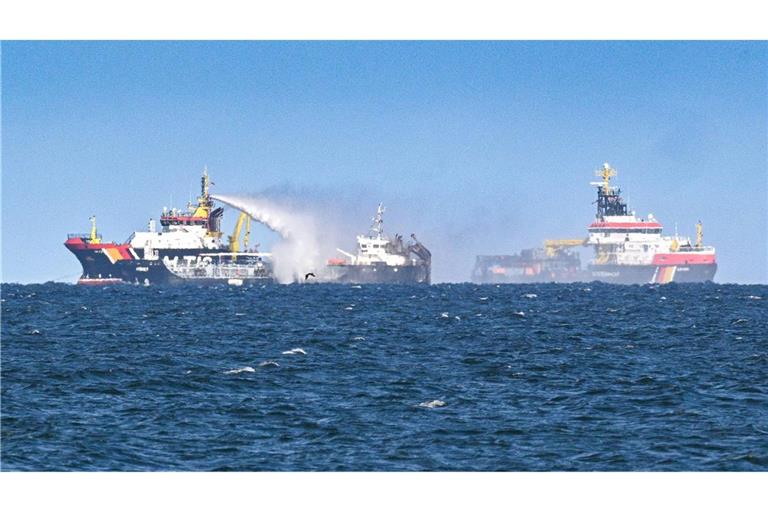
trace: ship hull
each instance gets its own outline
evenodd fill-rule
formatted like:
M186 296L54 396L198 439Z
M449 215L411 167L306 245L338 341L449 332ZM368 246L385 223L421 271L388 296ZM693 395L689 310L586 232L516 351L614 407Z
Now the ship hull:
M564 274L558 274L542 273L530 275L521 274L517 275L501 274L495 274L489 273L482 276L473 276L473 282L480 284L514 284L537 283L568 283L590 281L590 274L586 272L574 272L563 275Z
M97 255L82 255L79 259L83 268L83 272L77 284L92 285L103 285L123 283L134 284L179 284L185 281L172 274L160 260L153 261L136 259L111 262L105 257Z
M543 250L525 249L518 254L510 255L478 255L471 276L472 282L486 284L496 284L509 283L513 284L528 283L568 283L588 280L588 274L582 270L579 255L571 252L558 253L552 256L546 255Z
M717 269L717 264L680 265L668 265L664 266L654 265L589 265L590 280L619 284L645 284L652 283L663 284L673 282L704 282L713 280Z
M204 285L226 284L230 278L237 278L246 281L273 282L272 276L251 277L234 275L217 278L196 277L192 278L180 276L174 273L163 263L162 258L167 257L171 258L189 256L197 257L200 253L212 254L212 251L198 250L176 250L160 251L158 260L148 260L140 257L143 251L112 244L104 244L94 246L77 239L70 239L65 245L77 258L84 270L77 284L97 286L120 284L135 284L148 285L152 284L173 285L187 284Z
M565 283L598 281L616 284L647 284L652 283L663 284L673 282L679 283L692 282L704 282L713 280L717 269L717 264L707 264L705 265L589 265L588 270L563 274L542 273L530 275L516 275L488 273L482 276L473 276L473 281L482 284L514 284L537 283Z
M332 282L352 284L430 284L431 280L430 269L429 265L332 265L328 267L328 280Z

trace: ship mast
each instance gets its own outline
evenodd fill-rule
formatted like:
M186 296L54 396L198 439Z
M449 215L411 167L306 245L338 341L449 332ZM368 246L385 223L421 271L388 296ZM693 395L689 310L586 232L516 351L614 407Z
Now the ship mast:
M617 173L610 165L610 164L606 162L603 165L602 169L595 171L596 176L601 177L603 181L602 182L602 190L605 195L610 195L611 191L610 182L610 178L615 177Z
M383 203L379 203L375 217L372 219L373 223L370 228L370 232L377 238L381 238L383 234L383 214L385 210Z
M207 166L205 166L203 172L201 179L201 194L198 198L198 203L192 215L195 217L208 218L211 210L213 206L213 202L210 197L209 192L209 187L213 184L210 180L208 173Z
M210 180L208 175L207 166L205 166L203 172L201 180L201 184L202 200L203 198L207 199L209 194L209 188Z
M97 244L101 243L101 239L99 237L97 232L96 221L96 216L92 215L90 218L91 224L92 224L91 229L89 243L93 244Z
M598 190L597 209L596 218L601 219L607 216L623 216L627 215L627 206L620 195L621 189L610 187L610 179L618 174L616 170L611 167L609 163L604 163L601 169L595 171L596 176L601 177L603 181L593 182L590 185L597 186Z

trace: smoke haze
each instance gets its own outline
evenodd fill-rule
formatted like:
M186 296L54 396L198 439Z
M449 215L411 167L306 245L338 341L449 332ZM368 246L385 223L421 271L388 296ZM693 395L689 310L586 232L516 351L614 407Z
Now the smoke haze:
M263 224L279 234L282 238L272 248L275 277L280 283L289 283L297 281L299 277L308 272L317 272L323 267L324 255L329 252L325 240L320 235L317 215L303 210L295 204L280 203L272 199L256 196L251 197L245 196L213 195L214 199L247 213L255 220Z
M356 236L367 232L378 203L383 202L386 209L384 216L384 231L387 236L400 234L407 238L413 233L433 253L432 268L433 282L468 282L476 254L510 253L515 246L521 244L520 231L515 226L513 205L503 211L489 206L468 208L461 207L464 203L462 196L444 197L426 194L413 190L398 194L378 194L364 186L344 190L304 189L285 185L270 188L251 194L213 194L214 199L249 214L254 219L280 235L281 239L265 249L272 252L276 279L282 283L292 283L309 271L321 278L328 258L341 256L336 248L352 253L356 252Z
M336 247L354 253L356 235L366 232L379 200L387 207L384 227L388 235L414 233L433 254L432 282L467 281L478 254L509 254L540 245L544 239L583 237L594 213L593 171L607 160L615 169L630 207L644 217L651 211L664 225L664 234L694 235L697 220L704 222L704 243L717 247L717 282L768 283L767 62L765 41L638 41L272 42L10 42L3 44L2 269L4 282L75 281L83 268L62 245L65 234L90 229L89 216L98 216L98 229L107 240L123 241L166 206L176 206L199 189L199 172L207 163L218 192L232 200L257 200L261 216L284 214L268 221L289 236L285 245L259 224L254 233L265 249L287 250L293 264L279 270L283 279L337 255Z

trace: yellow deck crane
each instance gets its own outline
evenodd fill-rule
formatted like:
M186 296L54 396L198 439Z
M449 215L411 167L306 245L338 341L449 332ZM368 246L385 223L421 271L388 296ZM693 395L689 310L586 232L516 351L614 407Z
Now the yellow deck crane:
M549 239L544 241L544 246L548 257L553 257L561 250L571 247L582 246L586 244L587 240L583 239Z
M92 215L90 218L91 224L91 228L90 237L87 243L94 244L100 244L101 240L97 233L96 220L96 216Z
M703 244L703 226L701 221L699 220L697 224L696 225L696 243L695 247L697 248L701 248Z
M230 252L235 253L232 258L233 261L236 261L236 253L240 252L240 235L245 223L245 233L243 237L243 249L248 250L250 231L250 226L251 216L244 212L241 212L236 224L233 234L229 238L229 248Z

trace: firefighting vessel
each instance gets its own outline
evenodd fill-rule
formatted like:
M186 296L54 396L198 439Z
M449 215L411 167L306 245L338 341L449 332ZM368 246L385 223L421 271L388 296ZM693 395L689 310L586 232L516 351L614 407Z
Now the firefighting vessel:
M715 248L703 245L703 231L701 222L697 223L695 244L688 238L662 235L662 224L650 213L647 218L637 218L634 211L629 211L626 203L620 194L620 189L611 186L610 180L617 172L606 162L596 173L602 180L591 184L597 187L597 209L595 219L588 228L587 245L594 248L594 258L587 268L593 280L625 284L712 281L717 269Z
M714 247L703 245L703 233L701 221L697 225L695 242L677 235L663 236L661 223L650 213L647 218L638 218L634 211L629 211L619 188L611 186L610 180L617 172L607 162L596 173L602 180L591 184L597 187L597 210L595 219L588 227L588 236L583 239L546 240L543 248L528 249L512 255L477 256L471 280L481 283L505 283L597 281L625 284L684 282L700 282L712 280L717 270L716 256ZM579 246L592 247L593 257L586 269L582 269L579 254L573 250Z
M65 245L80 261L83 271L77 284L90 285L103 285L123 283L142 284L173 284L184 283L207 284L226 283L238 285L251 281L272 281L271 255L248 248L251 218L245 213L240 214L233 234L226 243L222 241L221 223L224 209L215 205L209 194L210 179L205 168L201 180L201 194L196 204L189 203L186 210L163 208L158 231L156 220L150 219L147 231L135 231L125 243L105 242L97 231L95 217L91 217L91 233L68 235ZM246 230L241 251L240 234L244 225Z
M369 283L387 283L398 284L421 283L429 284L431 279L431 252L412 235L408 242L403 241L402 235L397 234L389 238L383 232L383 220L384 206L380 203L368 234L357 236L357 255L338 249L346 258L333 258L328 260L325 274L327 280L332 282L362 284Z

